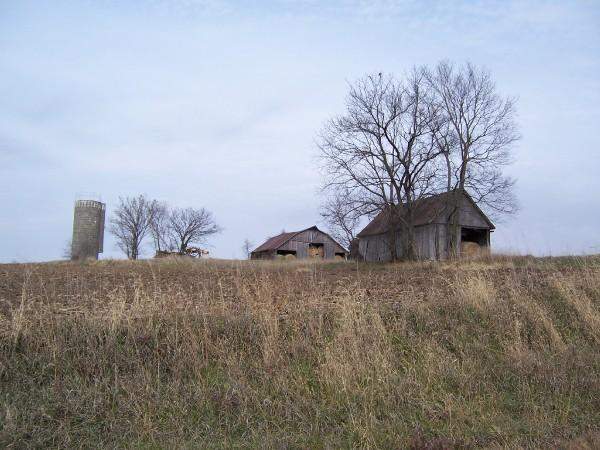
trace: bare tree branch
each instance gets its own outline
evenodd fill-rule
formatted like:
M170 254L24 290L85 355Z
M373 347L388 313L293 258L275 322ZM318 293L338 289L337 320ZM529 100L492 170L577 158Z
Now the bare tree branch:
M360 202L352 198L351 193L346 190L333 192L325 201L321 207L321 216L326 223L331 236L346 248L350 249L352 241L355 239L361 219L361 207Z
M170 210L166 203L157 201L153 201L151 204L152 211L150 225L150 231L152 238L154 247L156 252L165 251L171 251L175 250L173 244L169 238Z
M243 243L242 250L243 251L246 258L246 259L250 259L251 258L252 248L254 247L254 243L252 242L247 238L246 238Z
M180 253L185 253L190 244L203 244L209 236L218 233L222 230L216 223L211 212L203 208L199 209L189 208L176 208L171 211L169 218L169 235L171 240Z
M439 170L438 165L432 163L440 153L433 135L439 122L437 116L439 108L426 88L425 71L415 69L402 81L380 75L367 76L350 87L345 114L327 122L319 136L318 141L325 180L323 190L339 201L339 193L344 193L344 197L352 199L352 206L346 205L360 217L384 210L388 211L390 235L389 243L392 259L396 259L396 231L399 226L403 229L403 247L408 258L414 258L414 213L418 205L417 200L434 192ZM325 202L324 217L333 217L330 204Z
M513 192L514 180L503 175L502 169L512 162L511 152L513 144L520 138L515 120L515 103L513 99L500 97L497 93L495 84L488 72L469 63L459 68L448 62L441 62L431 71L426 71L428 86L435 94L443 119L436 135L436 143L447 159L448 168L447 177L447 189L466 190L492 218L514 213L519 209Z
M109 229L116 239L118 247L126 254L129 259L139 259L141 245L150 228L153 211L153 202L149 200L142 194L137 197L133 197L119 198L119 204L113 215Z

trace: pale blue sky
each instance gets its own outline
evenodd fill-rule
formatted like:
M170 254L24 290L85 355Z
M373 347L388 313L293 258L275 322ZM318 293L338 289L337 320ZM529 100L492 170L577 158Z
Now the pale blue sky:
M495 249L534 254L600 253L600 2L510 2L334 1L294 1L252 2L175 0L27 2L3 0L0 7L0 262L58 259L71 233L73 201L83 193L98 193L112 211L119 195L143 193L179 206L203 206L213 211L225 231L210 242L213 256L239 258L244 237L259 244L266 236L319 223L319 176L315 166L315 135L327 117L342 112L348 82L373 71L401 74L413 65L433 64L442 59L485 65L494 75L500 92L518 98L518 119L523 138L517 146L510 173L518 179L517 193L522 209L517 217L499 225L492 238ZM112 238L107 234L104 257L120 257Z

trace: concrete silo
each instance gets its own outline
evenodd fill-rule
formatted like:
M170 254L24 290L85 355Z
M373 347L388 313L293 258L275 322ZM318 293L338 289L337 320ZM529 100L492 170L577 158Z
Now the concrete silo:
M106 204L93 200L77 200L75 203L71 255L71 260L78 260L90 258L98 259L98 254L103 252L103 246Z

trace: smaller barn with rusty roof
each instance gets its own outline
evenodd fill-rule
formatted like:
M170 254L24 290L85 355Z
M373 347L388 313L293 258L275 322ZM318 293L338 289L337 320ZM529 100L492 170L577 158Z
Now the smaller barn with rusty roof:
M320 230L315 225L304 230L293 232L284 232L276 236L270 238L251 253L251 259L272 259L281 258L292 259L297 258L302 259L306 258L325 259L346 259L348 252L328 234Z

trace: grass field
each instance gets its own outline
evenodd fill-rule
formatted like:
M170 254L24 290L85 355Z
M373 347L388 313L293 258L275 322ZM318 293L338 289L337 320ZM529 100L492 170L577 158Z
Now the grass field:
M314 448L361 447L386 448L521 447L595 448L600 445L600 257L535 259L496 257L485 261L375 265L348 263L287 263L167 260L157 261L0 265L0 447L237 447Z

